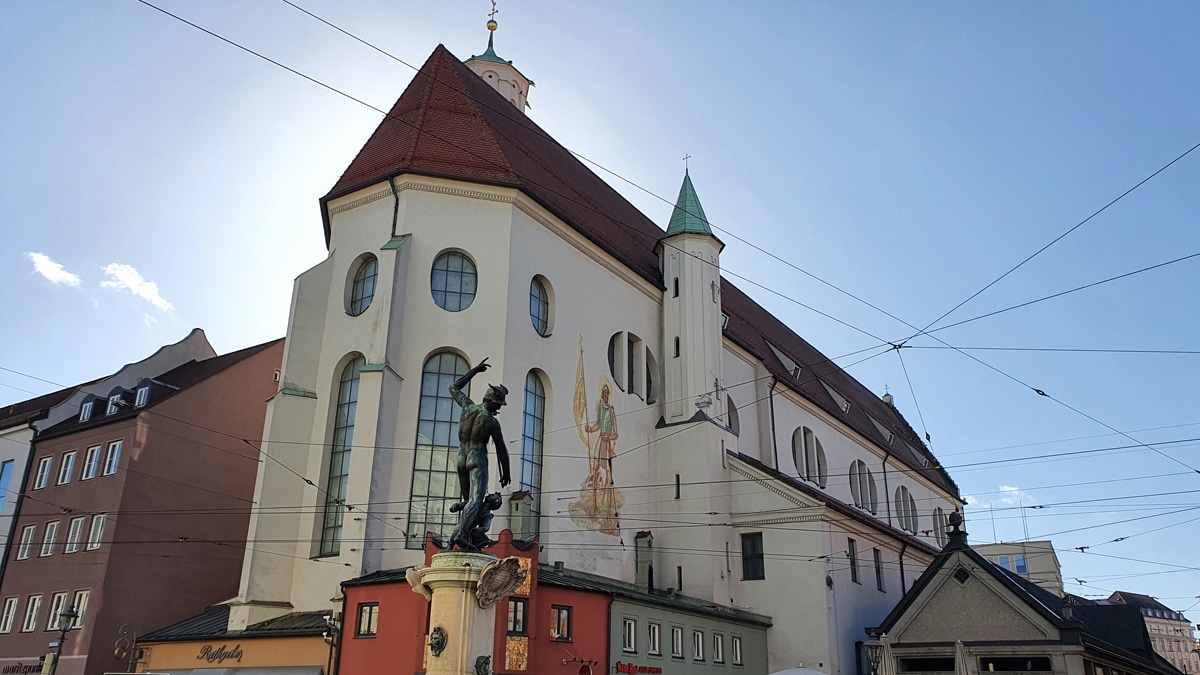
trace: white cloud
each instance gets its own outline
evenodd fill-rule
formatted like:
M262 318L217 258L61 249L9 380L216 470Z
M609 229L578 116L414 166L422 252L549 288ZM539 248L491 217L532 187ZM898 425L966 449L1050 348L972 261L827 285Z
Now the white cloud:
M1019 506L1027 504L1036 504L1037 501L1033 495L1017 487L1006 485L1000 485L999 488L1003 496L996 500L998 503L1010 506Z
M147 327L151 327L159 321L156 318L147 313L143 314L143 321Z
M76 275L65 270L62 265L54 261L43 253L37 252L28 252L27 255L34 265L34 271L56 285L79 286L82 280Z
M100 283L102 287L117 289L127 289L133 294L146 300L162 311L168 311L174 308L172 304L161 296L155 282L145 280L135 268L129 265L111 263L102 269L109 279Z

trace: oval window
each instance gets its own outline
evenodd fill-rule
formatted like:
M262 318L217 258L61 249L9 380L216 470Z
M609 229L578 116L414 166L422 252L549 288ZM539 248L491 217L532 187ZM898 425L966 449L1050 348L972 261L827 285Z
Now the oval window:
M529 308L531 322L536 332L543 337L549 336L551 331L551 297L547 284L542 277L536 276L531 280L530 291Z
M355 272L351 286L351 291L347 311L352 316L357 316L363 313L370 305L374 295L376 287L378 268L377 259L373 256L367 256L359 265Z
M434 262L431 274L431 290L434 301L440 307L448 311L455 312L468 308L473 302L477 287L477 276L475 264L463 254L456 252L447 252L438 256Z

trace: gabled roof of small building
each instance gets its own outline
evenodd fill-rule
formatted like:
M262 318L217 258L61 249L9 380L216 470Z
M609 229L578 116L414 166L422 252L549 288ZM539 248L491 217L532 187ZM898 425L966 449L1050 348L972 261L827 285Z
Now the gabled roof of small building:
M226 603L209 607L201 614L157 630L139 638L139 642L168 642L213 639L228 637L248 638L322 635L328 626L325 618L330 612L322 611L292 612L250 625L243 631L228 631L229 607Z
M154 378L155 382L166 385L174 390L156 398L152 397L144 407L125 407L111 415L103 414L105 411L97 409L90 419L81 422L77 414L39 432L36 439L41 440L57 437L131 418L186 389L195 385L281 342L284 338L271 341L207 359L190 361L161 374Z
M1145 609L1153 609L1174 614L1176 612L1160 602L1156 599L1150 596L1131 592L1118 590L1113 592L1108 599L1108 603L1127 605Z
M15 425L22 424L44 418L52 407L66 400L83 384L74 387L70 387L0 408L0 429L4 429Z
M437 47L321 203L327 244L330 238L329 201L405 173L411 173L518 189L660 289L664 288L656 248L665 234L663 230L441 45ZM907 466L957 497L959 490L900 412L876 396L725 278L722 282L722 310L730 317L725 334L760 359L783 386L793 389L892 454ZM688 176L679 195L686 206L675 224L683 230L709 228ZM804 369L799 378L793 378L767 343L783 350ZM851 404L848 412L836 403L826 386L844 396ZM871 417L895 433L891 442L879 432Z

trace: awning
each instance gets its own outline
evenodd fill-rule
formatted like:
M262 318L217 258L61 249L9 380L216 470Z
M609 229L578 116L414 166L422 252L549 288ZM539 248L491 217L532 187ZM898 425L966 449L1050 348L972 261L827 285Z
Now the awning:
M324 675L324 669L318 665L280 665L280 667L272 668L196 668L189 670L146 670L141 675Z

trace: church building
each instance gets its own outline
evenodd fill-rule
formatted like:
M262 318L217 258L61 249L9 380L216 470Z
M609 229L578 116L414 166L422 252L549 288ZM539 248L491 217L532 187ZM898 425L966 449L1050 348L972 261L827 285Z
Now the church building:
M426 540L446 541L456 521L459 408L448 386L486 358L491 368L472 381L468 397L479 403L488 383L508 386L507 406L499 413L513 482L501 491L499 462L489 447L491 489L505 496L490 532L510 529L517 541L538 542L540 565L645 588L648 595L682 594L726 610L769 617L767 672L802 666L834 675L855 675L861 627L881 621L944 544L946 517L963 506L957 487L890 400L872 393L721 275L722 241L712 232L691 177L685 172L670 222L652 222L525 114L532 81L496 53L490 36L486 52L463 61L439 44L320 204L329 256L295 280L280 389L269 403L256 494L239 594L228 606L230 632L292 613L342 612L343 582L424 562ZM713 637L687 635L678 652L688 665L714 665ZM651 638L643 621L624 661L661 667L675 652L637 653ZM715 669L736 669L731 657Z

